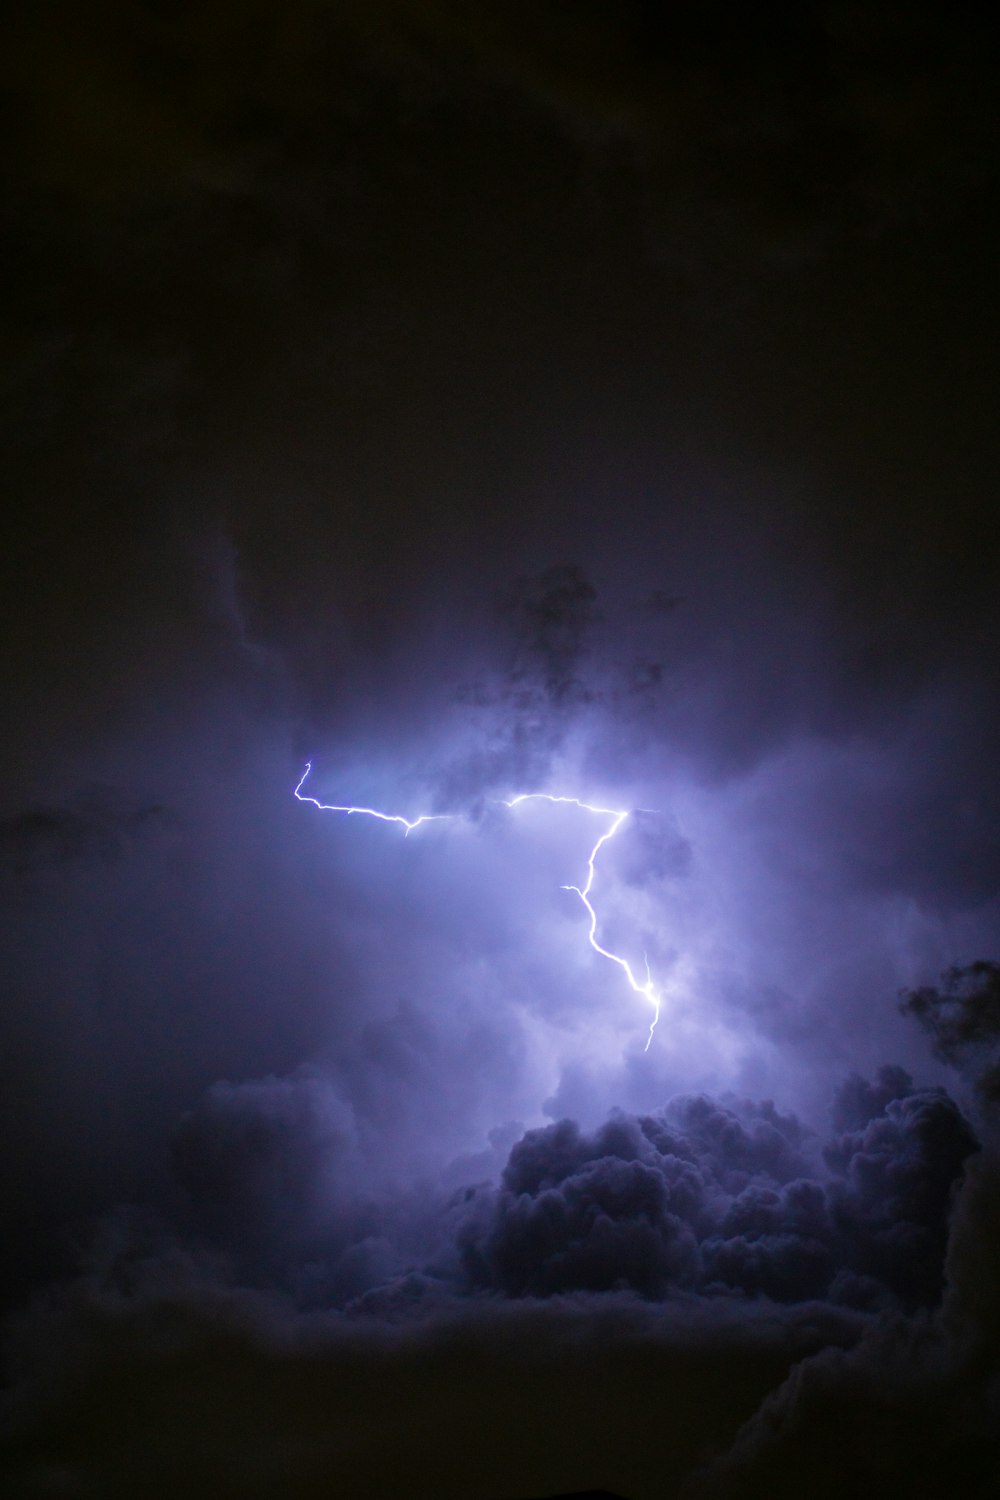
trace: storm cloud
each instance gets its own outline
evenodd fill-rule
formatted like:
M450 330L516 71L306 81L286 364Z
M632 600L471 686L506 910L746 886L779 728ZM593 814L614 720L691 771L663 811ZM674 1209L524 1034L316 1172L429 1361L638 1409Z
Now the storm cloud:
M8 1404L8 1476L14 1495L123 1494L140 1480L150 1494L170 1493L182 1472L188 1493L270 1494L278 1471L287 1494L348 1482L364 1495L402 1483L415 1495L516 1494L522 1470L556 1490L598 1474L626 1494L741 1494L766 1481L783 1493L802 1458L803 1429L824 1457L824 1494L866 1470L884 1422L913 1434L905 1458L894 1443L887 1473L961 1465L958 1493L971 1495L997 1456L976 1372L990 1347L982 1300L995 1307L996 1285L965 1261L997 1203L993 1178L961 1113L943 1090L916 1089L901 1068L884 1068L872 1083L853 1076L838 1092L826 1141L768 1103L683 1096L649 1117L617 1114L591 1134L567 1119L516 1140L499 1182L415 1197L382 1194L379 1203L348 1188L349 1122L316 1075L212 1089L176 1129L173 1160L193 1213L184 1236L140 1219L106 1226L80 1279L52 1290L10 1326L17 1381ZM600 1438L563 1435L607 1382L618 1392L601 1403ZM664 1446L657 1466L628 1457L647 1423L658 1420ZM875 1432L830 1444L845 1406ZM393 1407L393 1445L380 1455L376 1438L386 1403ZM434 1460L415 1459L430 1430ZM130 1410L127 1433L114 1414ZM479 1369L474 1393L464 1372Z
M863 1311L935 1307L942 1297L949 1218L967 1159L979 1143L954 1101L941 1089L917 1089L903 1069L886 1067L871 1084L854 1075L838 1090L832 1112L834 1132L823 1138L770 1103L683 1095L652 1115L617 1113L591 1133L569 1119L529 1131L513 1143L497 1184L464 1185L452 1196L426 1197L422 1216L405 1196L388 1192L364 1202L352 1158L353 1117L327 1081L312 1074L233 1087L215 1085L174 1132L173 1161L205 1245L224 1250L265 1280L294 1292L306 1267L333 1266L348 1243L368 1249L377 1237L396 1265L410 1257L407 1286L467 1295L489 1292L515 1298L618 1291L661 1302L675 1294L795 1302L822 1300ZM413 1262L417 1222L426 1241L436 1246L423 1264ZM365 1307L383 1304L387 1290L373 1286Z
M0 63L8 94L0 608L6 710L0 748L1 1292L8 1316L3 1479L15 1496L412 1494L514 1500L602 1487L625 1497L822 1493L991 1494L996 1486L996 1009L1000 876L995 91L987 20L895 5L764 9L336 0L19 6ZM293 797L306 768L321 809ZM371 807L416 827L328 808Z

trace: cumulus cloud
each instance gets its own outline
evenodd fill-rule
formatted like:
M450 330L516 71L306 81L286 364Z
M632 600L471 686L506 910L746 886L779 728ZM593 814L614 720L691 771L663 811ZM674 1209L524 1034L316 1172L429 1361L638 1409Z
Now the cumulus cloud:
M343 1482L364 1497L404 1488L418 1498L560 1493L597 1479L635 1500L652 1500L667 1485L686 1497L791 1492L807 1449L825 1464L817 1494L868 1475L884 1434L886 1476L951 1473L958 1496L997 1459L983 1369L992 1367L982 1308L997 1303L995 1275L976 1270L996 1186L956 1105L940 1090L917 1088L900 1068L884 1068L872 1082L852 1077L838 1093L826 1142L771 1103L688 1095L647 1116L618 1113L591 1132L566 1119L515 1140L499 1183L367 1203L345 1167L352 1145L351 1114L317 1072L212 1088L177 1127L174 1161L194 1211L186 1241L122 1221L102 1238L82 1279L49 1291L11 1325L5 1480L17 1500L171 1493L183 1474L184 1493L253 1496L308 1496ZM958 1195L945 1282L945 1248Z
M964 1161L976 1148L976 1140L954 1103L940 1090L916 1090L903 1071L886 1069L874 1088L852 1080L850 1113L868 1115L857 1129L837 1133L821 1148L826 1174L817 1160L817 1143L794 1117L781 1115L769 1104L682 1097L651 1117L618 1116L589 1136L568 1120L529 1134L513 1148L492 1213L478 1216L463 1238L466 1263L472 1283L517 1295L627 1288L649 1299L687 1291L709 1296L766 1296L783 1302L822 1298L861 1308L931 1306L940 1299L949 1210ZM864 1091L869 1107L858 1110Z
M833 1132L825 1140L771 1102L683 1095L652 1114L617 1112L591 1132L569 1119L523 1133L511 1146L498 1182L473 1182L449 1193L443 1179L428 1175L421 1192L370 1178L358 1146L355 1114L328 1077L314 1069L239 1085L217 1083L180 1122L171 1141L175 1174L185 1196L188 1241L229 1257L234 1275L306 1302L368 1310L422 1303L428 1298L542 1298L580 1294L627 1294L651 1303L672 1299L794 1303L821 1301L862 1312L932 1308L942 1299L949 1215L966 1163L979 1144L955 1103L940 1089L917 1088L901 1068L884 1068L873 1083L852 1077L836 1096Z

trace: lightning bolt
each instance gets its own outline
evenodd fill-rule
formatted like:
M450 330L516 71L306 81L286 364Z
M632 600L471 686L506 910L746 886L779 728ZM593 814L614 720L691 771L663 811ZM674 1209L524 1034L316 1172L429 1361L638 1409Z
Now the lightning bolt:
M586 803L575 797L533 792L521 794L501 804L511 809L533 800L563 805L571 805L589 813L610 818L611 822L592 847L587 860L587 876L582 885L565 885L560 888L577 894L588 915L588 940L594 951L620 968L634 992L646 998L654 1009L644 1050L648 1051L660 1016L662 996L653 982L645 954L646 978L640 982L627 958L603 946L597 937L599 918L590 896L596 879L596 864L601 851L616 836L630 815L628 810L610 809ZM308 762L294 792L295 798L320 810L352 815L362 815L403 826L405 837L425 823L452 820L455 815L422 815L412 820L373 808L350 805L326 804L301 790L312 771L312 762Z
M401 825L405 829L404 837L408 837L411 832L426 823L433 821L450 820L451 815L422 815L414 820L409 820L399 815L392 815L369 807L323 804L316 798L302 792L302 788L311 772L312 762L307 762L303 775L294 790L294 795L298 801L311 804L321 811L330 811L353 815L357 814L369 816L381 821Z
M603 946L597 936L599 918L590 897L596 877L596 862L601 850L616 836L629 817L629 810L610 809L588 804L577 798L543 793L524 793L504 803L511 809L529 800L542 800L554 804L569 804L591 813L611 818L611 824L599 837L590 852L587 862L587 876L582 886L564 885L562 889L573 892L579 897L589 916L588 936L591 947L601 956L619 966L633 991L645 997L653 1007L653 1014L644 1051L648 1051L660 1016L662 997L652 981L648 961L645 957L646 977L644 983L638 980L628 960Z

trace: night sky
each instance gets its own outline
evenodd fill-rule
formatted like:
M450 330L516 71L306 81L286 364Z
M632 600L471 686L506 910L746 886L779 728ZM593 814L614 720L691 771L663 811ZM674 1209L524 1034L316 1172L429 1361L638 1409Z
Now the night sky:
M995 66L988 23L948 6L430 0L24 0L5 21L0 601L6 710L0 749L0 1300L5 1311L0 1489L18 1500L518 1499L602 1489L629 1500L994 1495L1000 1485L1000 690ZM588 939L587 859L619 811L628 815L594 860L596 939L652 986L661 1014ZM295 801L305 766L317 801L430 821L414 828Z

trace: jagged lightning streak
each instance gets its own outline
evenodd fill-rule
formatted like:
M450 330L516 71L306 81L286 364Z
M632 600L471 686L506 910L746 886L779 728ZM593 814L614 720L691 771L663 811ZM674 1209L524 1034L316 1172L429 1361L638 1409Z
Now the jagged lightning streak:
M451 815L422 815L414 820L409 820L399 815L391 815L372 808L354 806L323 804L318 799L307 794L303 795L302 788L311 772L312 762L307 762L303 775L294 790L294 796L301 802L308 803L320 810L338 812L350 815L358 814L370 816L380 821L402 825L405 829L404 838L421 825L433 821L450 820Z
M512 809L528 801L536 800L575 806L590 813L611 818L612 822L593 845L587 860L587 877L582 886L564 885L562 889L575 893L580 899L589 916L588 939L594 951L620 967L634 992L645 997L654 1009L644 1051L648 1051L660 1016L662 997L652 981L647 958L645 983L638 980L628 960L603 946L597 936L599 918L590 897L596 877L596 862L602 848L614 838L629 817L629 811L595 806L574 797L535 792L520 794L512 799L503 801L503 805ZM454 815L422 815L413 820L371 808L351 805L325 804L309 794L303 794L302 789L312 770L312 763L308 762L294 792L297 801L311 804L319 810L369 816L380 821L402 825L405 837L422 825L432 821L450 821Z
M597 936L598 916L590 897L596 876L596 862L601 849L613 839L629 817L628 810L609 809L588 804L577 798L543 793L524 793L504 803L511 808L531 800L542 800L555 804L569 804L595 814L607 816L612 819L610 826L599 837L590 852L587 862L587 878L582 886L565 885L561 888L578 895L589 916L588 936L591 947L599 954L621 968L634 992L645 997L653 1007L653 1014L644 1051L648 1051L660 1016L662 998L652 981L647 958L645 983L638 980L628 960L603 946Z

